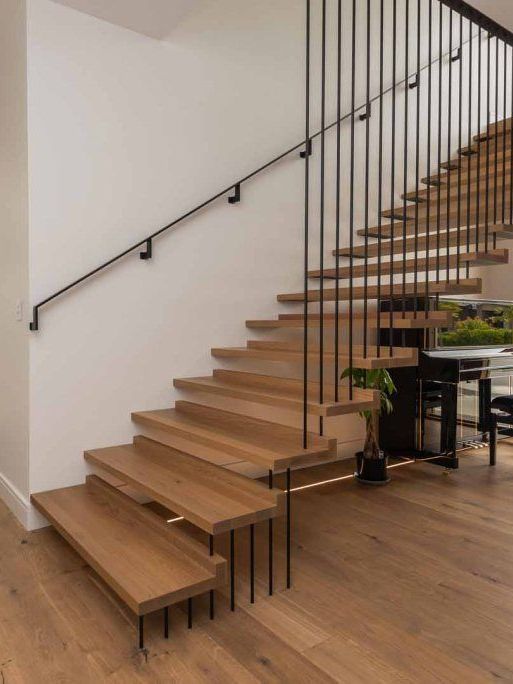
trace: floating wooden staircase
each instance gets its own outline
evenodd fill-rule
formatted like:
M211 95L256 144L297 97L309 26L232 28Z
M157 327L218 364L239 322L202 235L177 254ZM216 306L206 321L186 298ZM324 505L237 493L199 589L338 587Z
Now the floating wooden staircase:
M34 495L31 500L42 513L139 617L164 607L166 626L168 605L187 599L191 623L191 598L224 585L226 562L214 554L214 534L230 533L230 602L234 609L234 532L248 526L254 543L254 526L265 521L269 528L269 593L273 592L273 520L285 514L287 537L287 586L290 586L290 470L336 458L337 440L328 433L304 432L301 418L333 418L378 408L379 398L373 391L324 383L296 379L305 361L303 342L293 335L306 326L303 306L300 311L282 313L276 318L246 321L247 329L291 331L292 340L249 339L244 346L211 348L214 359L281 364L280 374L215 368L212 375L174 379L174 388L201 397L196 401L177 400L173 408L133 412L132 420L144 433L131 443L87 451L84 457L98 472L83 485ZM419 330L450 326L451 312L406 310L379 313L368 306L370 300L415 300L425 296L481 293L482 279L468 275L471 268L508 264L509 252L496 246L497 241L513 238L513 224L492 222L490 211L509 218L510 174L496 175L495 159L501 163L511 155L511 135L497 127L497 139L490 128L488 166L479 168L479 141L453 159L422 182L432 187L405 194L406 200L419 203L384 211L381 225L357 231L367 244L354 244L332 251L337 262L308 272L313 286L305 292L308 302L338 303L342 308L310 311L306 324L316 338L309 343L306 359L312 372L337 362L340 372L351 364L355 369L407 368L418 364L418 347L378 346L375 338L362 344L346 339L349 322L356 331L375 332L391 325L393 330ZM208 547L191 540L186 533L100 478L112 477L208 534ZM233 465L248 463L269 474L267 485L232 471ZM304 303L305 291L277 295L278 302L291 306ZM328 335L336 331L340 337L337 353L332 343L320 347L320 326ZM287 471L287 493L272 488L274 473ZM248 415L248 405L274 410L267 420ZM466 210L453 204L456 196L470 199L471 225ZM486 216L484 181L494 179L487 195L495 203ZM209 404L225 400L232 402L229 409ZM365 312L346 304L366 302ZM254 573L252 564L251 597L254 601ZM139 621L141 648L143 623Z

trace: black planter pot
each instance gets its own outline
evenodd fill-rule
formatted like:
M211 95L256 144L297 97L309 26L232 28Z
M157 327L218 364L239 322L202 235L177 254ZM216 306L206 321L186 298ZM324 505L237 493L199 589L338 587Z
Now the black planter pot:
M363 452L356 452L356 471L354 474L355 479L361 483L376 486L384 485L390 482L390 478L387 471L388 461L388 456L381 450L379 459L366 459Z

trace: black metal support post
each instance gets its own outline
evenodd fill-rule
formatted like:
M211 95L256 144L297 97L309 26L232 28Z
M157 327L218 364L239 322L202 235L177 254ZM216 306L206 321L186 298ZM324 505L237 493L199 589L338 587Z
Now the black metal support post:
M215 619L214 618L215 610L215 594L214 590L210 590L209 595L209 615L211 620ZM209 555L212 556L214 555L214 537L211 533L209 536Z
M251 524L250 527L250 602L252 605L255 601L255 531L254 524Z
M193 621L193 601L192 597L188 599L188 629L192 629Z
M139 650L143 650L144 648L144 616L142 615L138 617L138 632L139 646Z
M235 609L235 530L232 529L230 532L230 610L233 612Z
M273 520L271 517L268 522L268 554L269 582L269 595L272 596L273 594ZM273 488L273 471L269 469L268 485L270 490Z
M169 607L166 606L163 610L164 624L164 638L167 639L169 638Z

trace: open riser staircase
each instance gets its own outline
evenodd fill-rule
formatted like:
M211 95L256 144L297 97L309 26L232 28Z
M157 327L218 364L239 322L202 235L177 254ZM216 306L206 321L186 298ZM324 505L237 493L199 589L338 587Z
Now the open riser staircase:
M250 601L255 601L255 525L265 526L268 536L268 593L291 584L291 479L293 469L337 459L337 440L326 428L343 415L379 410L378 392L340 380L343 369L414 368L418 361L419 346L396 345L392 332L417 330L428 337L431 331L452 325L452 313L437 308L441 297L482 292L482 268L509 264L509 251L502 243L513 238L513 117L513 51L508 33L494 27L460 3L435 0L394 0L377 3L306 2L307 103L305 137L292 151L305 168L305 259L296 269L304 284L292 293L277 293L276 316L247 320L248 342L238 347L211 347L212 362L224 364L209 375L173 379L174 387L185 395L171 407L132 413L138 434L132 443L89 449L84 456L96 473L79 486L32 495L32 502L139 618L139 648L144 646L144 615L162 609L165 636L169 634L169 605L186 602L191 627L194 597L208 592L211 619L215 614L215 592L224 590L228 578L230 608L235 610L235 538L247 529L251 548ZM33 331L40 327L40 309L99 271L140 248L142 259L151 259L155 240L169 228L228 194L230 205L244 200L240 187L270 165L266 165L34 307ZM284 527L286 567L284 581L277 579L273 560L277 518ZM326 120L326 73L337 82L336 122ZM327 56L327 18L335 18L338 59L333 66ZM337 162L333 185L326 185L327 145L335 145ZM215 554L218 534L229 535L229 562ZM255 480L233 469L238 463L250 464L261 477ZM314 127L310 104L320 97L320 129ZM181 520L198 529L203 545L175 523ZM323 64L320 83L313 82L311 65L316 58ZM254 417L250 407L267 408L273 419ZM342 91L351 93L350 114L342 112ZM286 491L273 487L277 473L285 473ZM320 192L320 214L313 216L313 193ZM349 63L341 59L343 42L352 46ZM328 195L336 198L333 216L325 206ZM312 30L314 11L320 27L320 36ZM320 185L313 191L312 176L320 172ZM163 515L141 501L155 502ZM363 105L356 97L363 81ZM396 49L400 35L405 42L403 51ZM430 62L421 62L427 44ZM296 420L282 420L281 409ZM230 408L219 408L219 401L228 400ZM401 105L409 116L398 117Z

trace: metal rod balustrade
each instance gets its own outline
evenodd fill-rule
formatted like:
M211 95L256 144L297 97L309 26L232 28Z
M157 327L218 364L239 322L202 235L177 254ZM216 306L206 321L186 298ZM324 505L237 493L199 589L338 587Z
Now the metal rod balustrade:
M402 311L402 317L406 318L406 257L407 223L408 223L407 212L408 172L409 112L409 87L405 85L404 92L404 128L403 151L403 219L402 238L403 244L402 257L403 261L402 266L402 299L401 303ZM404 63L405 79L408 75L409 71L409 28L410 6L410 0L405 0L405 48ZM390 306L394 306L393 299ZM417 84L418 89L421 84Z
M321 147L320 174L320 206L319 245L320 279L319 312L320 319L319 326L319 404L324 404L324 246L325 224L325 142L326 94L326 0L322 0L322 27L321 50ZM319 434L323 435L323 417L319 417Z
M480 229L480 203L481 181L481 135L479 135L477 157L477 177L478 181L476 199L476 210L475 214L476 218L476 237L475 244L476 252L479 251ZM482 84L482 30L479 26L478 55L478 81L477 108L478 112L477 127L477 131L480 132L481 128L481 104L482 96L481 92ZM488 174L488 169L486 169L486 174ZM471 156L469 152L469 157Z
M311 23L311 0L306 0L306 44L305 57L306 61L305 72L305 139L306 143L305 152L305 198L304 221L304 303L303 360L303 448L307 449L308 437L308 321L308 315L309 311L308 300L309 243L309 196L310 174L310 151L308 146L310 139L310 79Z
M380 36L379 43L380 47L379 74L379 131L378 154L378 249L377 272L377 302L376 306L377 312L377 356L380 357L381 353L381 310L382 306L381 289L382 247L382 222L383 200L383 101L384 79L384 0L380 0Z
M490 193L490 113L491 91L491 57L490 53L491 45L491 36L489 33L487 43L486 86L486 171L485 194L485 219L484 223L485 239L485 252L488 252L489 228Z
M502 223L504 224L506 220L505 210L506 198L506 133L507 101L507 46L505 42L503 42L503 117L502 128L503 146L502 153L503 151L502 170ZM496 246L496 234L494 231L494 249Z
M165 233L193 216L233 191L239 190L238 195L240 200L240 188L244 184L292 154L304 148L311 154L313 141L321 136L323 130L318 130L256 169L230 184L215 194L149 235L132 244L127 248L39 302L32 307L33 317L29 327L33 331L39 330L40 310L48 304L114 264L138 249L145 248L141 255L142 260L152 258L153 242ZM354 104L350 111L328 125L324 129L325 133L335 128L339 122L350 120L352 116L367 109L367 102L358 105ZM383 96L390 94L393 90L403 85L404 81L400 80L380 94L373 97L369 100L370 107ZM498 26L496 30L508 36L507 43L513 46L513 34ZM454 0L443 0L443 4L450 6L452 3L464 6L467 3L459 3ZM432 66L430 62L422 67L421 72L428 70ZM415 72L408 76L408 80L414 76ZM448 55L442 54L442 60ZM304 157L303 150L300 155ZM434 61L439 61L438 56ZM471 8L467 11L471 12Z
M416 114L415 127L416 131L415 154L415 191L416 195L415 206L414 261L414 317L417 318L418 310L418 250L419 228L419 195L420 173L420 122L421 92L420 70L421 54L421 0L417 0L417 34L416 43L417 49L416 58L417 62L416 91Z
M438 73L438 112L437 116L438 128L437 155L438 162L437 165L439 170L441 169L442 159L442 105L443 101L442 84L442 70L443 66L442 61L440 59ZM436 279L437 285L440 281L440 260L441 238L441 193L439 188L437 196L436 233ZM442 54L443 44L443 5L439 2L439 19L438 32L439 54ZM450 193L450 180L451 176L449 172L447 179L448 183L448 190ZM437 290L436 299L438 309L439 295Z
M431 175L432 135L432 60L433 28L433 1L429 0L428 33L428 100L427 109L428 113L427 120L427 160L426 162L428 179ZM426 233L425 266L425 289L424 304L425 318L428 319L430 305L429 298L429 275L430 239L431 203L431 193L432 183L428 180L427 189ZM437 189L437 193L440 194L441 186L440 179L441 169L438 165Z
M351 48L351 129L350 133L351 139L350 169L349 216L349 237L350 245L349 268L350 274L349 281L349 329L348 333L349 339L349 399L352 400L354 395L353 364L353 300L354 258L353 252L354 246L354 196L355 174L355 78L356 56L356 0L352 1Z
M451 57L448 64L449 71L448 97L447 108L448 123L447 130L447 159L450 160L452 148L452 105L453 83L453 62ZM446 238L446 282L450 281L450 238L451 214L451 176L450 174L448 180L447 203L447 215ZM449 10L449 52L452 56L453 48L453 10Z
M462 148L462 127L463 105L463 15L459 16L459 45L457 58L459 67L458 72L458 149ZM458 165L458 188L457 211L457 237L456 280L458 284L460 281L461 253L461 234L462 212L462 166L460 162ZM453 60L456 58L450 58Z
M513 223L513 47L511 50L511 95L510 128L510 174L509 178L510 188L510 223Z
M473 57L473 43L471 39L469 44L468 95L469 106L468 115L468 146L472 146L472 114L473 74L474 70ZM471 155L468 155L467 160L467 224L466 247L467 255L470 251L471 219L471 201L472 179L471 172L472 168L471 159ZM469 273L469 263L467 260L466 267L466 276L468 279ZM472 37L473 24L470 22L469 32ZM460 167L462 162L460 157Z
M394 208L395 196L395 182L396 124L396 74L397 52L397 0L393 0L393 18L392 41L392 101L391 106L392 110L391 115L391 158L390 203L391 208ZM395 236L394 223L395 219L392 214L390 225L390 237L391 241L390 262L390 274L389 337L389 353L392 357L394 345L393 327L394 317L394 240Z
M365 133L365 177L364 206L365 216L364 220L365 232L364 289L364 299L363 304L364 310L363 333L363 357L367 358L368 330L368 253L369 237L368 233L369 229L369 189L370 181L369 177L370 169L370 106L371 52L371 5L370 0L367 0L366 15L366 94L367 114L365 122L366 126Z
M334 353L334 396L335 402L339 402L339 385L340 373L339 360L340 338L340 303L339 299L340 283L340 260L338 257L340 247L341 201L341 109L342 83L342 0L338 0L337 13L337 117L336 140L336 217L335 221L336 227L336 246L335 271L336 285L335 314Z

